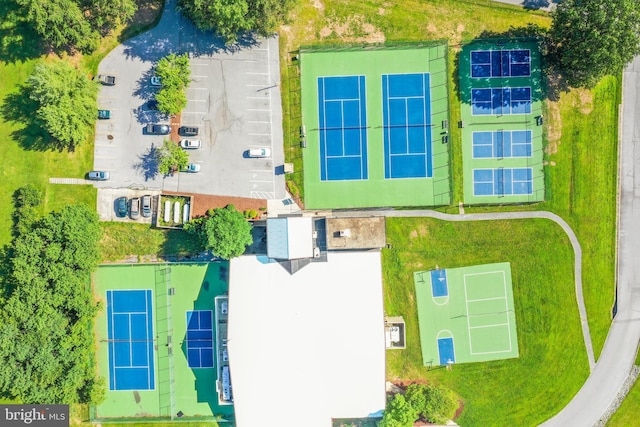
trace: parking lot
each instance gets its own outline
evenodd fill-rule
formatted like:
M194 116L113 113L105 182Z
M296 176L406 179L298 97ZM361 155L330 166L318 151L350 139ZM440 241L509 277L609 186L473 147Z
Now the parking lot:
M116 85L102 86L98 101L99 108L111 110L111 118L97 122L93 169L110 171L111 180L94 184L100 188L124 188L196 193L270 199L285 199L284 175L278 174L284 162L278 48L278 38L261 39L242 47L227 49L211 34L197 31L191 23L175 11L175 0L169 0L160 23L152 30L128 41L114 49L100 64L99 73L116 75ZM182 114L180 123L148 108L146 102L154 97L158 89L150 84L154 64L169 52L190 53L192 83L187 91L188 103ZM179 173L166 177L157 172L156 156L166 136L146 135L142 131L147 123L166 123L175 126L197 126L202 148L189 151L190 162L200 165L199 173ZM271 156L263 159L249 158L247 153L250 148L271 148Z

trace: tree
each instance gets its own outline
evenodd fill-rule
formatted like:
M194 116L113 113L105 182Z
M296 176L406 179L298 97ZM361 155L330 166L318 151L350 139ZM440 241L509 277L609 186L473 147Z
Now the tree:
M379 427L412 427L414 422L418 419L418 413L401 393L397 393L388 404L382 419L379 423Z
M605 75L619 73L636 55L640 54L640 3L636 0L562 0L553 13L553 21L549 36L550 55L566 79L568 84L575 87L593 87Z
M98 403L104 395L104 380L95 377L95 356L92 326L98 308L91 293L90 275L97 265L99 258L98 246L100 231L97 214L85 206L66 206L62 211L50 214L33 223L31 227L18 233L12 244L11 270L7 278L11 291L0 313L0 394L28 403ZM35 200L33 191L25 190L14 199L25 201L25 207Z
M242 255L248 246L252 244L253 240L251 232L252 227L250 223L245 220L242 213L235 209L234 205L229 205L224 208L217 208L209 211L206 216L193 219L185 225L184 229L188 232L198 236L203 247L208 250L211 250L213 254L226 260Z
M175 172L175 171L184 169L188 166L189 158L188 153L177 144L168 140L164 140L163 146L160 152L159 156L158 171L165 175L169 175Z
M235 42L240 34L246 32L255 32L260 35L266 36L274 32L281 23L285 21L288 12L294 4L294 0L179 0L180 5L185 14L194 22L197 27L204 30L213 29L229 43Z
M118 24L131 18L136 11L135 0L14 0L22 8L27 20L44 41L54 48L73 48L78 49L85 53L93 52L98 46L100 41L100 34L105 34L115 28Z
M83 74L64 61L49 62L37 64L33 72L27 81L30 97L39 104L35 114L43 128L63 146L72 150L78 145L87 139L97 116L97 101L98 84L90 80Z
M162 83L162 87L156 97L158 104L158 109L163 112L171 115L179 113L186 106L187 100L185 91L190 83L190 75L191 73L188 55L186 53L182 55L171 54L161 59L158 63L155 71L157 76L161 78Z
M432 423L440 424L444 424L455 416L455 412L459 406L459 398L454 392L442 386L437 386L417 384L412 384L407 387L405 396L407 400L417 412L419 416Z

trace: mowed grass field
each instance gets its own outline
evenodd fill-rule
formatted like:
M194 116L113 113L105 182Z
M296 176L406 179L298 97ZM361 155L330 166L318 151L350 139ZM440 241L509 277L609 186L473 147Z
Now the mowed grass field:
M387 380L426 380L444 384L459 393L464 403L464 410L457 422L461 425L501 426L506 425L530 426L537 425L557 412L573 397L589 374L575 298L573 275L573 251L567 237L558 225L548 220L525 220L452 223L425 218L388 218L387 223L387 241L393 248L383 250L383 266L385 314L390 316L404 315L407 331L407 349L387 352ZM515 310L518 334L519 358L500 361L454 365L452 371L424 367L421 355L413 272L438 267L449 268L506 261L511 262Z

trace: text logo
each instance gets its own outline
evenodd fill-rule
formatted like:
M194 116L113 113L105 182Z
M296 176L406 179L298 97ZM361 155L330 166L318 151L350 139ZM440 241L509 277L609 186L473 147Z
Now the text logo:
M32 405L16 404L14 405L0 405L0 424L2 427L19 426L23 426L27 425L34 426L59 427L69 427L69 405Z

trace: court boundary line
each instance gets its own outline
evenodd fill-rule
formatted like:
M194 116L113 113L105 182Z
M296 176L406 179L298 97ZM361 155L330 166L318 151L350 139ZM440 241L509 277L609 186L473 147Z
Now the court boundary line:
M501 48L500 50L496 49L482 50L473 50L469 52L469 62L470 68L469 73L469 77L475 79L481 79L488 78L492 79L503 78L501 79L510 78L530 78L532 74L531 69L532 69L531 60L532 58L531 53L531 49L519 49L515 48L503 49ZM489 65L491 72L493 63L491 52L496 51L502 52L507 51L510 53L513 51L528 51L529 62L511 62L511 57L509 57L509 76L495 76L477 77L473 76L473 65ZM472 54L475 52L490 52L489 63L473 63L472 58ZM524 64L529 64L529 73L526 75L519 75L515 76L511 74L511 65L521 65ZM501 65L500 69L503 69L501 59Z
M188 336L188 332L194 332L206 331L211 333L211 341L212 363L213 363L211 367L207 366L202 366L202 359L200 356L200 366L194 367L190 366L188 354L189 348L189 341L196 341L185 338L187 354L186 356L187 362L187 367L191 369L211 369L216 368L214 353L214 346L213 323L213 310L186 310L185 313L185 318L186 322L185 327L185 337ZM198 321L200 327L200 312L208 312L211 317L211 329L203 329L199 327L197 330L189 329L188 313L198 313ZM198 347L197 349L200 355L202 355L202 347Z
M496 130L472 131L471 139L472 141L472 148L471 152L473 160L482 159L503 159L507 158L512 159L533 158L533 135L531 129L509 129L507 130ZM494 150L495 146L495 137L498 132L506 133L510 133L510 140L509 147L512 154L514 145L529 147L529 155L523 156L514 156L514 155L498 157ZM491 144L476 144L475 139L475 134L482 134L485 133L491 134ZM513 132L525 132L529 137L528 142L520 143L513 143ZM491 147L491 157L481 156L476 156L474 148L477 147ZM504 139L502 144L504 152Z
M515 87L507 86L501 86L497 87L471 87L470 90L471 94L470 105L471 115L472 117L493 116L522 116L531 115L533 110L533 100L532 93L533 91L531 86L519 86ZM479 101L483 103L491 103L490 114L476 114L474 111L473 91L480 90L487 90L491 91L491 98L493 95L493 90L498 90L498 89L502 90L501 101L504 99L504 89L509 89L510 93L512 89L529 89L529 100L515 100L518 102L524 101L529 103L529 112L519 113L512 113L512 105L513 101L510 95L509 108L509 112L507 113L502 112L497 114L493 112L493 100L485 101Z
M472 175L473 193L474 197L506 197L531 196L534 192L534 176L532 167L512 167L508 168L500 167L495 168L472 168ZM496 182L495 175L495 171L499 169L511 171L511 176L512 192L508 194L503 193L499 194L494 191ZM476 181L475 176L475 171L483 171L488 170L492 171L493 181ZM530 183L531 192L527 193L513 193L513 183ZM526 180L514 180L512 172L516 170L526 170L530 172L531 178ZM492 183L492 194L477 194L475 184L487 184Z

